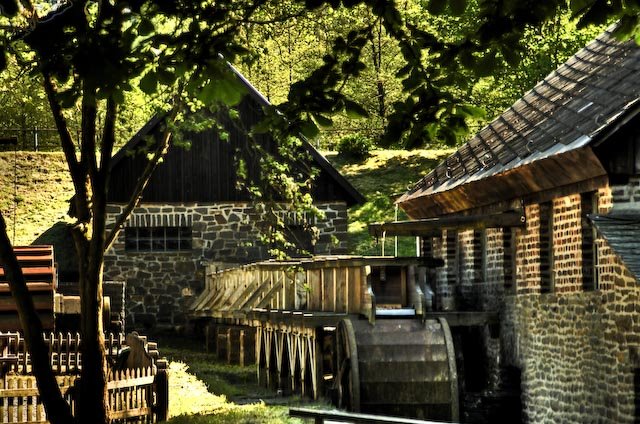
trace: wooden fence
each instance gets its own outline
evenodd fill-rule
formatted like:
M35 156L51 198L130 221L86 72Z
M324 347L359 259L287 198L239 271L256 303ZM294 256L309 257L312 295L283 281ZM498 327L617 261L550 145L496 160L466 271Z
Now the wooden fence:
M111 419L115 422L136 422L147 423L156 422L166 419L168 410L168 381L166 371L166 360L158 358L157 345L153 343L147 343L145 338L134 336L133 342L144 342L145 354L151 366L119 369L113 368L118 362L118 353L128 346L127 339L122 335L109 335L105 341L108 360L115 365L110 368L107 385ZM31 361L22 336L17 333L0 333L0 363L2 367L2 378L0 382L0 423L46 423L46 417L36 384L35 377L31 375ZM80 341L79 335L49 333L45 338L49 346L51 362L62 393L75 412L74 388L82 365L81 356L79 349ZM123 362L118 366L126 366Z

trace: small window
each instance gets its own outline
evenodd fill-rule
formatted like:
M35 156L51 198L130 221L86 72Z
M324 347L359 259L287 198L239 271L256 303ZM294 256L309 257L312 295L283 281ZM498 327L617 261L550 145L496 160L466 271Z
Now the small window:
M130 227L125 229L125 250L132 252L166 252L187 251L192 249L192 231L190 227Z

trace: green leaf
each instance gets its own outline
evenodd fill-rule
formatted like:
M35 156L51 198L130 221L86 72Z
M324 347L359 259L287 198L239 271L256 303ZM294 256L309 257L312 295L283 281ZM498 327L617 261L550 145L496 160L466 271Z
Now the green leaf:
M368 118L369 114L362 106L355 102L347 99L344 99L344 110L348 117L357 119L362 118Z
M215 102L220 102L228 106L235 106L241 101L246 91L246 87L233 76L223 75L216 79L213 79L206 85L198 96L198 98L206 104L211 104Z
M480 119L485 117L486 113L484 109L483 108L471 105L460 105L459 108L462 111L468 116L474 118Z
M329 118L319 114L313 114L312 116L314 121L321 127L327 128L332 126L333 125L333 121Z
M577 28L581 29L594 24L596 25L605 23L609 17L610 7L605 0L596 0L588 9L583 15L577 24Z
M626 15L620 19L618 26L615 30L613 34L618 40L623 41L629 38L636 33L638 26L638 16L636 15L632 16Z
M449 5L451 12L454 16L459 16L463 14L465 12L467 4L466 0L450 0Z
M319 129L316 125L315 123L310 120L305 120L307 121L303 121L300 125L300 130L302 134L303 135L308 138L311 139L315 138L319 133Z
M155 28L153 24L150 19L144 18L143 18L139 24L138 27L138 34L142 36L146 36L151 34L151 33L155 31Z
M444 13L446 6L446 0L430 0L429 3L428 8L427 8L430 13L434 15L439 15L443 13Z
M157 74L153 71L148 71L141 79L139 85L140 89L145 93L150 95L155 93L157 89Z

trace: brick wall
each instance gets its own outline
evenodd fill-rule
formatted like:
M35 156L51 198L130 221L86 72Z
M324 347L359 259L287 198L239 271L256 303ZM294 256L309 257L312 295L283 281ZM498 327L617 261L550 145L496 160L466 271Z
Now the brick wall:
M228 267L268 258L268 250L258 241L258 224L260 217L249 203L221 203L204 205L163 205L147 204L135 209L127 224L134 227L189 226L192 230L192 249L185 252L135 252L125 251L125 236L123 231L105 256L104 279L126 282L127 296L128 328L175 328L186 323L185 311L193 298L203 287L205 264L212 264L221 267ZM315 205L324 213L324 217L314 220L318 233L318 240L314 248L315 254L331 254L346 253L347 216L346 205L342 203L326 203ZM113 223L123 206L109 205L108 223Z
M551 278L550 292L544 294L542 252L544 248L544 230L541 238L541 208L539 203L525 204L526 228L506 230L487 230L483 276L480 282L471 275L478 264L473 231L461 231L453 237L432 240L434 256L446 254L445 267L434 274L434 284L444 293L444 285L457 296L455 305L499 312L501 319L498 350L487 332L483 355L504 367L520 369L523 409L525 421L537 423L574 423L578 422L627 423L636 422L637 382L640 378L640 286L602 237L595 237L597 289L582 280L588 261L583 254L583 244L593 235L584 229L585 197L575 194L549 199L550 217L549 223ZM601 188L597 193L597 212L603 214L614 208L640 207L640 179L632 179L627 185ZM515 241L515 287L511 287L508 277L514 251L510 249L511 231ZM465 250L447 254L446 244ZM489 381L486 389L500 387L501 382ZM489 372L488 376L500 378L500 372ZM451 258L465 261L452 266ZM461 290L451 289L456 285L469 288Z

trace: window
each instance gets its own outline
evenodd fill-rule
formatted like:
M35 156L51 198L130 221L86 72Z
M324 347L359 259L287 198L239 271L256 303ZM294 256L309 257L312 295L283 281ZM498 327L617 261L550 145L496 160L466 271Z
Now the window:
M597 266L598 261L597 254L597 247L595 243L595 229L587 216L597 211L597 192L581 193L581 229L582 241L581 245L582 263L583 290L588 291L598 289L598 281Z
M544 202L539 205L540 221L539 229L540 259L540 289L541 293L549 293L554 291L553 268L554 259L553 254L553 206L552 202Z
M187 251L192 249L192 232L191 227L129 227L125 229L125 250L132 252L166 252Z

